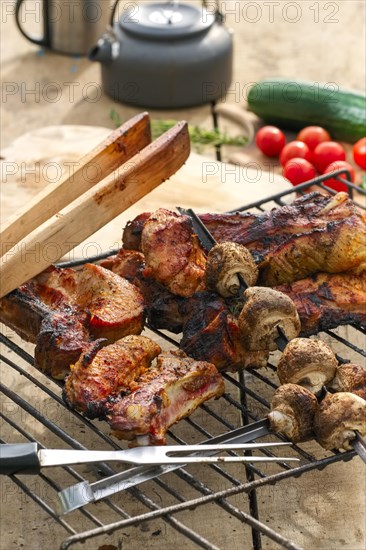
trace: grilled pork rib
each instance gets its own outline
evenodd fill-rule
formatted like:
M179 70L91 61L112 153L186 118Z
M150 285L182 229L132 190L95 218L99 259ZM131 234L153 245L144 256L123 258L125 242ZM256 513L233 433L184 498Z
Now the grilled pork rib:
M102 348L100 341L95 341L83 353L75 364L71 366L71 373L67 376L64 388L64 399L71 407L83 413L89 418L104 417L106 403L113 398L130 392L136 388L136 379L144 373L150 366L152 361L161 351L160 346L145 336L130 335Z
M117 401L107 414L107 420L111 427L115 436L122 439L132 440L134 444L166 444L166 433L169 427L184 417L190 414L201 404L208 399L220 397L224 391L224 382L217 370L212 364L188 358L182 351L169 351L158 356L156 365L144 372L136 381L138 388L133 392Z
M296 200L291 204L258 215L249 213L219 214L201 214L200 218L218 242L231 241L244 245L250 250L260 270L259 283L268 286L292 282L318 272L334 273L352 271L358 274L366 269L366 228L365 221L346 193L339 193L335 196L323 195L319 193L311 193ZM141 245L143 238L146 246L147 234L144 238L145 228L150 219L146 213L127 225L123 237L123 242L126 247L134 247L138 250L142 249ZM160 241L164 239L163 226L162 222L159 235Z
M15 330L23 338L36 344L35 360L38 367L56 378L62 379L68 371L70 364L76 361L81 351L87 347L92 339L103 339L105 343L112 342L128 334L139 334L143 327L145 313L143 296L135 286L105 268L91 264L87 264L80 270L53 268L42 273L0 300L0 320Z

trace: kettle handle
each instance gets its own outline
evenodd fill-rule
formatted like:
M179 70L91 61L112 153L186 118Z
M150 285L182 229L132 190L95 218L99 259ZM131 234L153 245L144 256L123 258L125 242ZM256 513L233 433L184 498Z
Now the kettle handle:
M34 43L43 46L49 46L49 35L47 23L48 17L48 3L43 1L43 19L44 35L40 38L36 38L31 36L27 34L21 25L20 18L20 13L22 4L26 0L16 0L15 13L15 18L18 29L22 33L25 38Z
M222 22L224 18L224 17L220 9L219 1L215 0L215 15L216 19L218 22ZM113 27L116 11L120 0L115 0L114 4L111 11L110 22L110 26ZM201 0L203 8L207 8L207 0ZM24 0L20 0L20 4L22 1Z

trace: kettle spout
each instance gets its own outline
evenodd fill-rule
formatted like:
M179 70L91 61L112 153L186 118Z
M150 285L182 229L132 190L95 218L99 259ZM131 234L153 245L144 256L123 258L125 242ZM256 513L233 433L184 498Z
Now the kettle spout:
M112 59L112 44L110 40L104 38L98 39L97 45L90 50L88 54L88 58L92 61L97 61L102 63L106 63Z

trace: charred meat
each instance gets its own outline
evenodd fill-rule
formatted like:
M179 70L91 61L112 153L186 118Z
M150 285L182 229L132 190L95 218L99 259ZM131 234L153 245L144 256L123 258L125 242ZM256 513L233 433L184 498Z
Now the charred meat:
M186 216L179 215L164 209L159 209L156 213L150 216L143 226L141 248L145 258L144 277L150 277L167 288L171 292L179 296L187 297L204 288L206 258L201 248L197 237L194 233L190 219Z
M170 426L191 413L201 404L208 399L221 396L224 391L224 382L217 370L212 364L195 360L187 357L182 351L170 351L158 356L156 365L144 372L136 381L137 388L129 394L116 402L107 414L107 420L117 437L130 440L135 444L166 444L166 433Z
M70 365L76 362L83 351L88 347L91 340L91 336L88 328L90 315L78 312L70 308L71 309L60 312L55 311L45 317L41 324L40 330L36 338L35 356L35 364L39 369L56 379L63 380L70 370ZM105 339L99 339L100 345L108 343Z
M67 377L64 388L64 397L69 406L83 413L90 418L105 417L105 409L109 401L118 396L129 393L136 388L136 379L144 373L150 366L152 361L161 352L161 348L150 339L144 336L130 335L102 348L99 340L90 344L77 361L71 368L71 372Z
M270 286L292 282L318 272L335 273L350 271L358 274L366 269L366 249L365 245L366 231L365 221L346 193L339 193L334 196L312 193L296 200L291 204L258 215L249 213L219 214L201 214L200 218L218 242L237 242L250 250L259 268L259 284ZM123 239L124 244L143 250L142 242L146 242L148 232L144 238L145 227L153 215L149 219L148 214L143 214L127 226ZM159 228L163 232L163 223Z
M0 319L14 330L23 338L36 344L36 366L58 378L63 378L69 367L78 357L78 353L84 350L91 340L102 339L105 343L112 342L126 335L140 333L143 327L145 314L143 297L137 287L103 267L87 263L81 270L52 268L40 274L0 300Z
M234 370L251 367L261 367L266 365L269 351L249 351L244 344L239 327L238 317L235 311L236 303L231 306L215 293L203 292L197 294L182 304L180 309L185 320L183 328L183 333L180 346L187 354L198 360L205 360L214 364L219 370L223 369Z
M294 303L298 312L301 322L301 335L308 336L341 325L354 323L366 325L366 271L359 275L353 275L349 273L333 274L320 273L313 277L309 277L293 283L274 287L278 290L288 295Z

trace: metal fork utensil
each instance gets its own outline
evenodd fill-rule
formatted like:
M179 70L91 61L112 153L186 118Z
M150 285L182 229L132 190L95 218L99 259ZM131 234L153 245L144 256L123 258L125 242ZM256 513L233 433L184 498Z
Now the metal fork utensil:
M142 465L184 464L195 463L251 462L267 462L298 461L298 458L236 455L232 456L220 455L204 455L205 451L209 452L251 450L291 444L286 442L264 443L238 443L214 445L186 445L137 447L125 450L115 451L98 451L63 449L42 449L36 442L17 444L0 444L0 474L10 475L15 474L32 474L39 473L41 469L45 467L116 461L129 464Z

